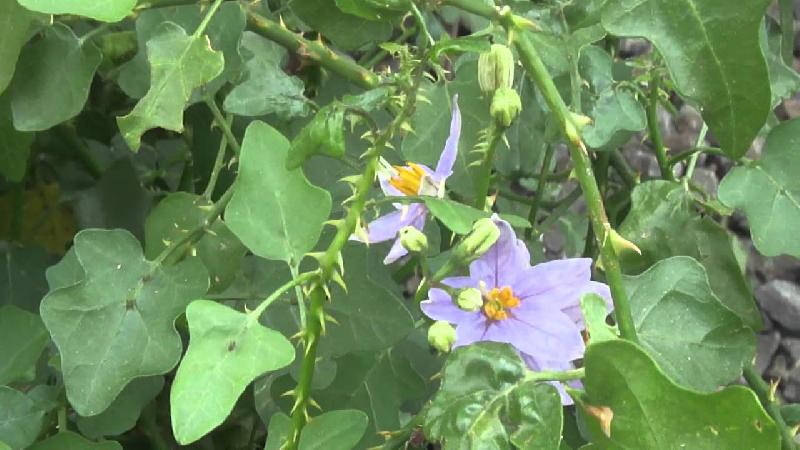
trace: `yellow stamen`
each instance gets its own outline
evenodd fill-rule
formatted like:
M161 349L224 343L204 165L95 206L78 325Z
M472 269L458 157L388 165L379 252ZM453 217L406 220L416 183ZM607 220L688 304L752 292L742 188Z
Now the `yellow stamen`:
M508 318L508 313L506 310L518 307L520 304L520 299L514 295L510 287L506 286L502 288L494 288L485 295L485 300L483 308L484 313L490 320L503 320Z
M397 173L398 174L389 180L389 184L391 185L400 191L405 195L412 196L418 195L423 176L427 175L425 171L420 165L413 163L408 163L408 166L393 166Z

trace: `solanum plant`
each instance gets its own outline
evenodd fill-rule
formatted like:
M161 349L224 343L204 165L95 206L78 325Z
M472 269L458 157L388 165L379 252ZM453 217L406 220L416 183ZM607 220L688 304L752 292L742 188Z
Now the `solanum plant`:
M733 213L746 216L755 249L765 256L800 257L800 124L773 111L800 89L800 76L793 69L793 2L778 0L777 15L761 0L0 0L0 449L412 449L795 449L796 407L784 404L753 364L762 317L751 291L738 237L726 227ZM680 108L696 109L702 125L687 148L668 148L662 119ZM725 175L717 191L695 182L695 169L710 157L721 162ZM639 172L622 149L631 142L647 150L658 168L654 173ZM637 52L621 51L630 41L647 44Z

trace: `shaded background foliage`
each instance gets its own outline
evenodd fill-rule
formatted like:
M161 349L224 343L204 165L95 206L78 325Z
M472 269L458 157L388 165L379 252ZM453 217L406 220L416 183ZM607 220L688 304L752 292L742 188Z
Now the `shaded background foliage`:
M299 448L661 448L795 448L789 427L799 423L800 379L793 367L800 361L800 251L796 238L800 225L797 101L800 79L794 68L794 9L791 1L647 0L503 1L515 15L537 25L513 31L537 50L553 86L574 112L592 119L576 138L586 144L610 225L642 252L618 251L639 344L621 339L594 297L582 303L590 342L575 406L562 408L557 391L528 370L515 351L503 344L477 344L443 357L428 347L425 322L412 298L425 260L434 270L444 266L459 238L489 212L465 206L483 203L478 166L487 153L491 96L479 89L477 56L493 42L508 43L507 18L482 0L422 1L314 0L266 1L0 0L0 449L281 448L288 435ZM535 261L600 254L589 220L593 201L584 196L566 145L573 141L542 80L532 76L529 64L516 64L514 86L524 106L489 161L491 205L523 235ZM378 147L388 161L435 164L448 133L452 96L458 95L464 129L447 199L424 199L435 218L427 223L428 251L391 267L380 264L387 246L337 245L337 231L346 230L347 218L370 220L384 208L370 178L358 185ZM319 260L332 301L316 308L311 281ZM759 375L782 381L777 401ZM309 364L304 359L313 336L319 339ZM333 248L333 257L305 255ZM353 193L367 195L358 207Z

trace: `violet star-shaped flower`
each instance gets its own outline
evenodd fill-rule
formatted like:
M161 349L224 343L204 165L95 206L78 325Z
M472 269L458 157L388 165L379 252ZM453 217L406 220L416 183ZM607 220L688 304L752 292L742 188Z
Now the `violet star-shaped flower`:
M501 232L499 239L487 253L470 264L468 276L445 278L442 283L454 289L477 288L482 292L483 305L475 311L462 310L444 289L434 288L429 291L429 299L421 303L422 311L431 319L451 322L456 328L455 348L480 341L507 342L517 349L528 366L534 370L566 370L572 368L572 361L582 357L585 347L581 332L585 328L579 300L584 293L596 293L605 298L610 306L610 292L608 286L602 283L591 281L591 259L583 258L556 260L531 266L529 253L524 243L517 238L509 224L495 216L494 220ZM571 400L557 384L562 394L562 401L569 404Z
M461 117L456 96L452 103L452 116L449 135L434 171L426 165L409 162L404 166L394 166L379 174L380 185L386 196L414 196L423 195L444 197L446 179L452 174L457 154L461 127ZM400 229L409 225L422 231L428 214L428 208L420 202L406 205L394 204L396 210L366 224L366 238L354 234L351 239L363 242L378 243L394 239L394 243L384 260L384 264L390 264L408 253L397 236Z

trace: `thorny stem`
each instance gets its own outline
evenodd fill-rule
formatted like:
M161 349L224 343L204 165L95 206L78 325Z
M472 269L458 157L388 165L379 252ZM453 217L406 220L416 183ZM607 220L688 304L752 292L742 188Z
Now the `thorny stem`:
M249 28L256 33L285 47L291 51L317 62L324 67L336 73L353 82L360 87L366 89L371 89L378 86L380 79L375 73L360 66L346 56L335 53L321 43L308 40L273 21L255 12L252 6L246 5Z
M527 74L540 89L551 111L557 119L566 138L571 157L575 166L575 172L584 195L588 208L593 231L600 250L603 265L614 303L616 319L623 338L633 341L638 341L626 290L622 281L622 273L618 259L611 245L605 245L609 223L592 168L587 150L579 135L576 125L569 110L560 95L550 75L535 48L524 31L516 29L516 19L507 8L500 9L483 3L464 0L446 0L445 3L499 22L509 31L516 31L514 43Z
M234 151L238 156L241 152L241 148L232 131L230 124L225 118L215 101L212 97L208 96L203 100L209 108L218 127L220 127L228 143L234 150Z
M676 181L671 167L669 161L663 141L662 135L659 127L657 109L659 102L659 79L656 71L652 71L651 75L650 90L650 95L647 107L647 120L650 137L662 176L665 180Z
M776 424L779 430L781 438L782 450L796 450L798 447L794 439L793 433L786 424L780 412L780 404L767 384L761 377L752 364L744 366L743 375L747 383L756 394L765 409Z
M497 145L502 139L504 129L498 125L493 123L489 126L487 140L487 146L480 165L477 170L476 183L476 190L475 207L479 210L483 211L486 204L486 199L489 192L491 178L491 174Z
M532 226L532 227L526 230L526 238L531 239L536 228L536 221L540 206L541 206L547 182L547 178L546 176L550 169L550 165L552 161L555 151L555 146L551 144L547 146L543 159L534 199L529 212L528 219Z
M225 133L222 134L214 165L210 174L208 183L204 191L203 196L207 199L211 199L222 167L224 163L224 159L228 143L228 139ZM232 121L232 117L230 114L228 118L225 122L229 128Z
M318 275L313 272L308 272L303 274L296 276L291 280L278 288L263 301L259 305L256 309L248 313L248 316L257 321L269 305L278 299L287 291L293 288L298 287Z
M334 272L341 257L341 251L358 225L367 201L367 197L375 179L382 151L412 113L416 104L416 96L422 81L427 58L423 58L415 70L413 78L413 84L408 91L403 108L386 129L376 139L373 145L364 155L366 161L364 172L355 183L354 192L351 205L345 217L336 223L336 234L326 251L318 257L319 264L318 279L309 292L309 307L305 326L301 333L305 343L298 381L293 393L295 398L291 413L292 428L287 445L288 450L294 450L298 448L300 434L308 419L308 406L314 404L310 394L316 359L317 347L325 326L324 303L328 297L327 284L335 276Z

